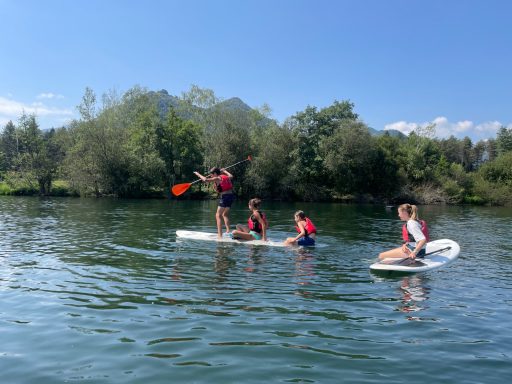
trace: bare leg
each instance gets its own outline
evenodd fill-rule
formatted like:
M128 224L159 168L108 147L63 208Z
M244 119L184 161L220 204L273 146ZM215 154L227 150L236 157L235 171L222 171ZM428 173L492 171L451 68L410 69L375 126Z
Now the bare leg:
M296 243L295 238L291 237L287 238L284 242L285 245L295 245Z
M234 238L245 240L255 240L255 238L249 233L243 231L235 230L232 233Z
M226 233L230 233L229 227L230 225L229 218L228 214L229 215L230 208L229 207L225 207L224 209L223 207L222 215L226 229Z
M405 253L404 252L401 247L386 251L379 254L379 260L382 260L388 258L404 258L409 256Z
M219 207L217 208L216 217L217 231L217 235L218 239L221 239L222 237L222 225L221 216L224 209L223 207Z
M239 224L236 225L236 230L247 233L249 233L249 230L247 226Z

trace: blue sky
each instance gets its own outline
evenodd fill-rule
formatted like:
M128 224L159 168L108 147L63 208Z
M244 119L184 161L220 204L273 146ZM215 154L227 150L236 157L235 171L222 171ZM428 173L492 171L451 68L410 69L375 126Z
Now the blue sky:
M114 89L121 93L138 84L151 90L165 89L171 94L180 95L193 84L211 89L221 98L239 97L253 108L268 104L272 110L272 116L280 122L309 105L321 108L328 106L335 100L350 100L363 121L375 129L395 128L407 132L420 125L436 122L438 136L470 137L474 140L493 137L500 126L512 127L512 2L505 0L310 0L189 0L185 1L163 0L0 0L0 129L9 120L17 121L22 111L36 114L42 128L59 126L78 116L76 108L88 86L99 95Z

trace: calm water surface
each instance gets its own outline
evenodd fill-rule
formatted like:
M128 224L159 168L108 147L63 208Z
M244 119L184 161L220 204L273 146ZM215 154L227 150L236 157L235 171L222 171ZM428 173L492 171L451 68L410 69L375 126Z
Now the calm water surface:
M422 216L429 222L432 238L452 238L461 244L461 257L445 269L414 275L375 275L367 269L379 252L399 244L400 225L394 208L324 204L268 203L264 207L271 223L271 239L283 239L292 233L293 212L300 207L310 214L320 231L319 246L312 249L270 248L176 240L176 229L214 231L215 202L193 202L0 197L0 335L0 383L48 383L71 382L104 383L228 383L295 382L320 383L507 383L512 375L512 209L500 208L462 207L421 207ZM231 215L233 222L246 222L246 202L236 202Z

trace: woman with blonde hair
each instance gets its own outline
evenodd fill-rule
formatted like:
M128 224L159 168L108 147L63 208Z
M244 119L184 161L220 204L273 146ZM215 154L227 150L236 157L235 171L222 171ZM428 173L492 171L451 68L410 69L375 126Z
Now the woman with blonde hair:
M429 240L428 230L425 221L419 219L416 205L407 204L403 204L398 207L398 215L401 220L406 222L402 229L402 235L404 242L402 246L379 254L379 259L382 260L388 258L409 258L413 260L417 257L423 257L425 254L425 250L426 244Z

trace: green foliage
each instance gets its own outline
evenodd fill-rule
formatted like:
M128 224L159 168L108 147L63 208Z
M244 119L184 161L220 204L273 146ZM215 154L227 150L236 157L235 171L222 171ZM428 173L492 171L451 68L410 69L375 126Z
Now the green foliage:
M331 181L334 185L336 192L341 195L352 193L362 193L367 192L370 188L372 180L372 168L375 163L376 155L376 149L367 127L363 123L353 120L342 120L332 134L324 137L320 144L320 154L324 161L323 163Z
M358 116L353 111L354 105L347 101L340 102L335 101L333 105L319 111L314 107L309 106L303 111L293 116L285 122L285 127L294 133L297 145L291 154L292 160L290 170L295 177L294 190L298 198L306 200L313 200L326 197L326 188L331 187L327 181L341 189L342 183L338 182L338 178L329 174L325 166L329 164L334 165L333 145L336 140L344 140L339 138L332 141L328 138L334 135L340 126L348 121L355 122ZM330 160L324 161L324 155L330 155ZM326 140L325 144L321 143Z
M439 149L435 141L434 141L428 137L418 135L414 132L412 132L401 147L401 151L402 165L409 180L419 184L427 181L433 178L434 173L440 157Z
M193 170L204 171L215 165L220 167L235 163L252 155L253 161L232 169L235 176L235 192L241 197L258 196L269 199L325 200L352 197L377 198L388 201L406 200L428 203L512 204L512 131L502 127L496 140L491 139L473 144L468 137L461 140L454 137L441 140L434 138L435 125L421 127L408 136L393 137L386 133L375 137L354 111L354 105L348 101L336 102L322 109L309 106L280 124L269 118L270 108L265 105L259 110L250 108L237 98L222 101L210 90L192 86L190 91L177 98L163 91L156 93L136 86L120 96L113 92L103 95L99 104L93 91L88 87L78 108L81 117L65 128L41 131L34 115L22 114L17 125L8 121L0 137L0 194L98 195L129 196L165 196L170 185L194 179ZM165 95L165 109L160 103ZM205 196L195 189L195 196Z
M497 143L497 151L498 155L504 154L504 153L512 151L512 128L508 129L504 127L501 127L497 134L496 145Z
M273 123L268 126L262 127L254 130L252 140L254 153L252 154L254 158L247 172L247 193L250 195L259 196L265 198L278 198L282 199L290 197L294 194L292 187L294 178L293 174L289 172L289 165L292 161L291 156L293 149L296 145L296 137L288 130Z

